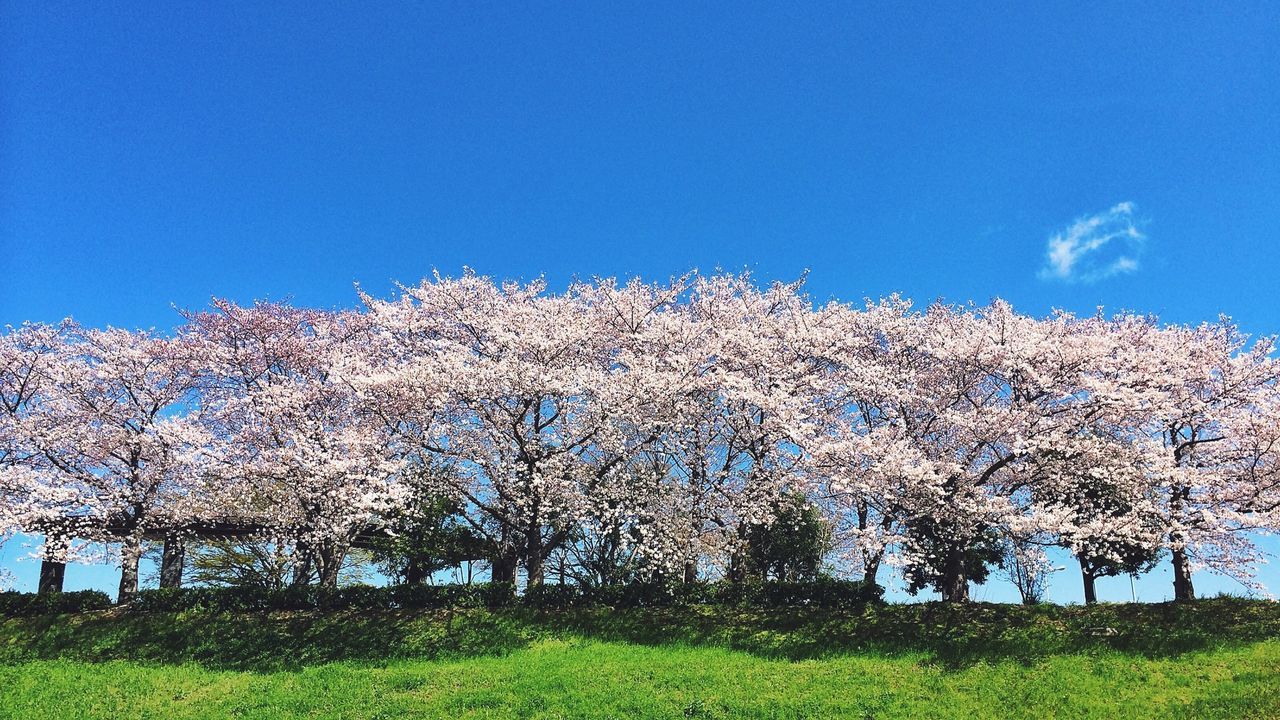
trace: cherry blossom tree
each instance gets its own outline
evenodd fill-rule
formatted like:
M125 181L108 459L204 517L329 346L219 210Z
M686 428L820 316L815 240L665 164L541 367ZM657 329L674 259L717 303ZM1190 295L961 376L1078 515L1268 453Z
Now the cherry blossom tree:
M786 376L766 354L785 348L781 335L761 336L795 320L803 307L791 289L756 292L744 278L682 279L665 286L607 281L574 284L564 295L549 295L542 283L500 286L469 274L456 280L438 278L407 289L395 302L364 298L381 337L390 338L388 372L371 369L389 424L411 441L406 447L462 469L453 490L475 510L475 527L487 533L496 547L495 577L509 580L513 561L521 561L532 584L541 582L544 558L589 524L592 531L628 539L654 569L669 564L673 552L691 560L689 531L710 521L735 534L742 520L754 520L775 492L784 464L780 417L801 401L785 391ZM722 505L714 514L698 505L709 498Z
M97 540L121 540L119 602L127 602L136 594L142 541L147 532L190 514L192 503L198 501L187 485L189 451L196 435L184 412L193 399L196 378L187 337L165 337L145 332L85 329L69 322L58 329L56 337L47 329L42 332L50 352L25 352L29 370L40 356L39 388L22 401L20 412L10 414L10 443L18 442L26 459L18 461L21 525L27 531L54 527L49 555L65 558L68 536L75 534ZM19 386L29 390L36 377L29 372Z
M985 564L998 559L1001 543L1031 537L1050 529L1054 521L1037 507L1034 494L1047 458L1070 451L1098 409L1080 385L1083 372L1106 351L1088 330L1090 324L1063 313L1042 321L1019 315L1002 301L983 308L937 305L917 314L894 298L845 323L856 346L842 350L853 362L834 362L835 401L825 403L837 411L825 443L817 442L814 453L838 490L850 495L862 521L858 530L865 533L872 507L881 519L880 534L893 538L914 588L934 584L946 600L966 600L969 575L985 576ZM884 539L872 546L879 552Z
M1044 539L1040 545L1056 544L1068 548L1076 557L1080 565L1085 603L1090 604L1097 602L1096 578L1122 574L1138 574L1151 568L1160 553L1162 533L1150 496L1151 484L1139 454L1127 444L1105 436L1088 437L1083 429L1082 436L1066 451L1045 450L1041 456L1041 470L1034 491Z
M619 431L627 451L615 457L636 457L627 464L642 489L624 491L631 501L608 500L613 508L629 505L640 509L644 522L636 527L638 552L653 571L668 577L678 573L688 582L696 578L702 560L733 578L742 578L749 531L772 523L785 492L801 489L806 481L799 470L806 456L799 444L801 429L812 412L810 381L813 365L809 339L812 309L798 282L757 289L748 275L721 275L709 277L690 276L665 288L647 288L636 298L637 283L628 285L629 301L613 298L602 306L631 308L622 317L647 319L642 327L628 321L613 331L624 351L613 378L631 387L618 397L640 399L643 404L631 404L623 415L631 419ZM605 484L598 489L618 496L616 485ZM606 407L624 407L614 398Z
M1280 374L1271 337L1249 345L1249 339L1226 319L1197 326L1158 326L1153 318L1128 317L1117 323L1116 333L1124 344L1124 387L1129 396L1128 440L1141 451L1145 472L1151 483L1150 497L1172 559L1175 599L1193 599L1192 573L1196 567L1206 567L1249 583L1257 553L1249 534L1276 528L1273 448L1276 384Z
M1037 542L1020 539L1013 539L1004 546L1000 565L1005 574L1017 589L1023 603L1029 605L1036 604L1043 600L1048 584L1048 580L1055 569L1045 553L1043 546Z
M34 479L29 474L38 461L38 453L20 434L22 419L30 403L47 380L47 369L60 342L58 329L46 325L26 324L18 328L9 327L0 338L0 548L19 530L27 494L26 489ZM0 581L7 586L7 574Z
M594 466L589 460L591 446L613 441L594 393L609 381L611 339L573 297L546 295L544 283L497 285L471 274L458 279L438 278L404 290L395 302L364 298L380 336L390 340L390 374L380 390L388 426L395 428L406 450L456 469L445 477L457 480L442 491L462 498L474 512L473 523L494 544L493 579L513 581L516 562L523 562L530 585L542 583L545 558L565 540L585 506L584 488L617 465Z
M756 289L747 275L695 278L688 299L674 314L666 364L681 378L674 415L663 419L663 428L645 448L645 458L663 479L661 494L664 506L661 554L671 570L682 566L685 580L696 578L699 558L727 558L726 572L732 578L742 578L748 530L771 522L782 494L803 482L797 470L803 458L797 435L809 408L806 380L811 370L805 336L811 308L798 283L774 285L763 291Z
M29 512L30 496L40 477L37 471L46 465L34 438L26 431L30 425L26 420L38 398L51 385L52 375L64 339L65 327L36 324L25 324L17 328L9 327L0 339L0 500L0 538L7 537L20 529L21 522Z
M350 360L366 353L370 339L361 313L304 310L277 303L259 303L247 308L218 299L209 311L188 314L189 327L203 362L200 420L209 437L200 466L208 497L236 522L259 522L280 544L292 544L297 554L294 582L306 583L315 571L322 585L334 585L352 539L405 496L399 476L404 464L394 454L387 431L349 379Z
M800 430L808 461L801 467L809 476L809 494L826 512L834 530L834 541L844 561L861 571L864 582L875 584L882 564L902 538L902 516L895 499L904 495L907 478L891 463L879 463L883 450L876 445L890 433L903 392L925 368L926 356L904 340L910 324L917 321L909 302L895 296L859 308L835 301L816 311L808 324L808 351L812 365L809 400L812 405L810 419Z

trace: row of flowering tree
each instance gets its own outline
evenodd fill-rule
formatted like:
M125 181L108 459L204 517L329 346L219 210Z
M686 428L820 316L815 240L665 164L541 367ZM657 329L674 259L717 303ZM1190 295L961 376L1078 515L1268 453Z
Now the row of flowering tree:
M663 283L594 281L551 294L542 283L501 284L471 274L423 281L389 300L362 295L360 309L336 311L216 301L170 334L38 324L10 328L0 339L0 538L15 531L45 536L44 555L66 560L104 540L120 546L122 601L136 593L143 540L209 522L252 527L292 554L301 576L332 585L356 536L381 528L424 491L449 501L486 549L494 580L543 582L551 557L574 557L602 577L694 578L709 573L738 576L751 529L770 524L782 499L801 495L835 533L838 563L874 581L886 564L901 571L913 589L935 587L947 600L967 600L969 584L1000 560L1032 584L1045 571L1044 548L1065 547L1079 559L1090 599L1093 579L1170 558L1177 598L1192 598L1192 570L1206 568L1249 582L1258 554L1253 539L1280 526L1280 371L1270 339L1251 343L1227 320L1186 328L1135 315L1029 318L1000 301L981 307L936 304L920 311L897 296L858 307L836 301L816 308L794 283L759 289L745 275L690 276Z

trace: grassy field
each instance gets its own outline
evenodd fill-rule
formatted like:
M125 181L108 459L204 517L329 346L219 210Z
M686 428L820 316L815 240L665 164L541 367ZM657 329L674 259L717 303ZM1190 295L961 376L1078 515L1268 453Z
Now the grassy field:
M237 615L99 613L0 622L0 718L388 718L415 717L529 718L1129 718L1162 717L1280 718L1280 605L1223 599L1191 604L1073 608L981 605L957 610L937 605L876 607L860 612L754 612L707 608L541 612L523 610L410 613L288 613Z

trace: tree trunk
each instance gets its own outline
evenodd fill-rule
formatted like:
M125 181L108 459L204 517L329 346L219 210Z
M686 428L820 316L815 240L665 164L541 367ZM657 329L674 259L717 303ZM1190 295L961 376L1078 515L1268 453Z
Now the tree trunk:
M545 569L545 565L541 547L539 542L531 539L527 546L525 561L525 566L527 578L527 587L533 587L540 586L544 583Z
M864 554L864 561L863 582L870 586L874 586L878 585L877 579L880 562L880 555L878 552L875 557L868 557Z
M175 534L166 537L163 548L159 584L161 588L180 588L181 584L185 557L185 545L183 539Z
M1080 560L1080 564L1082 576L1084 597L1084 601L1086 605L1092 605L1097 603L1096 588L1096 576L1089 568L1087 564L1084 560Z
M424 584L426 579L426 574L423 570L422 565L417 557L410 557L405 567L403 574L404 584L412 586L416 586Z
M1194 600L1195 596L1192 580L1190 561L1184 549L1176 549L1171 552L1174 572L1174 599L1178 601Z
M338 583L339 574L337 565L329 563L324 563L321 567L321 571L319 577L319 586L332 589L337 587Z
M118 589L117 604L126 604L132 601L137 595L138 585L139 561L141 553L141 538L136 535L130 535L123 540L121 551L121 577Z
M511 583L515 582L517 560L514 549L506 548L500 550L491 560L491 582Z
M42 595L52 593L62 592L63 588L66 566L64 562L47 560L42 560L37 593Z
M684 564L683 573L683 582L686 584L691 584L697 582L698 572L696 561L689 560Z
M46 535L44 553L46 557L42 561L38 587L38 594L44 594L63 591L65 572L65 554L68 548L68 543L65 538L55 535Z
M881 546L874 550L863 550L864 569L863 581L869 585L879 587L878 580L878 571L883 561L886 550ZM859 511L859 525L863 530L868 526L869 512L869 506L865 505ZM892 517L886 514L881 517L880 528L886 535L892 526Z
M961 548L953 548L948 550L945 561L941 586L942 599L946 602L957 603L967 602L969 598L969 591L967 579L964 570L965 551Z
M313 570L313 560L311 550L306 543L300 541L295 544L294 552L293 575L289 584L294 587L301 587L309 584Z
M1194 600L1194 589L1192 583L1190 561L1183 542L1183 533L1179 530L1175 530L1169 534L1169 540L1172 547L1172 562L1174 573L1174 600L1179 601ZM1184 503L1188 501L1190 496L1190 488L1180 486L1173 489L1171 513L1174 519L1181 519Z
M345 555L345 548L336 543L326 542L319 559L319 586L332 589L337 587L340 571Z

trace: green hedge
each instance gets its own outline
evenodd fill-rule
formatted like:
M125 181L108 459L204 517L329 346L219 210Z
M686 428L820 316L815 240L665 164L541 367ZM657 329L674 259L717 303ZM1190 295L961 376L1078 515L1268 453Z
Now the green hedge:
M880 601L883 590L878 586L857 581L822 578L814 581L800 582L726 582L674 584L640 583L592 588L583 588L572 585L545 585L528 590L522 598L523 604L533 607L567 607L589 605L616 607L665 607L689 605L707 605L761 607L809 607L832 608L857 607Z
M103 592L92 590L70 592L59 592L42 594L13 592L0 592L0 617L32 616L45 614L74 613L107 609L113 605L109 596Z
M644 583L588 588L572 585L545 585L529 589L518 597L512 584L504 583L372 587L360 585L331 589L312 586L274 590L255 588L190 588L141 591L128 608L135 612L178 611L195 610L217 612L284 610L304 610L492 608L520 606L546 609L591 606L638 608L692 605L717 605L763 607L857 607L880 600L880 588L855 581L823 580L805 583L714 583L668 584Z
M333 589L314 586L293 587L277 590L246 587L206 588L175 588L141 591L128 607L130 611L141 612L196 610L218 612L279 610L422 609L504 607L516 604L515 587L506 583L481 583L472 585L402 586L377 587L357 585Z
M293 587L277 590L248 587L204 588L170 588L141 591L127 607L130 612L171 612L178 611L233 612L285 610L367 610L526 607L544 609L596 606L620 608L668 607L707 605L773 608L796 607L835 608L858 607L881 600L881 588L856 581L821 579L810 582L723 582L682 584L638 583L590 588L573 585L541 585L517 596L514 584L498 583L374 587L359 585L331 589L314 586ZM0 593L0 616L38 615L106 609L112 605L109 596L97 591L43 594Z

